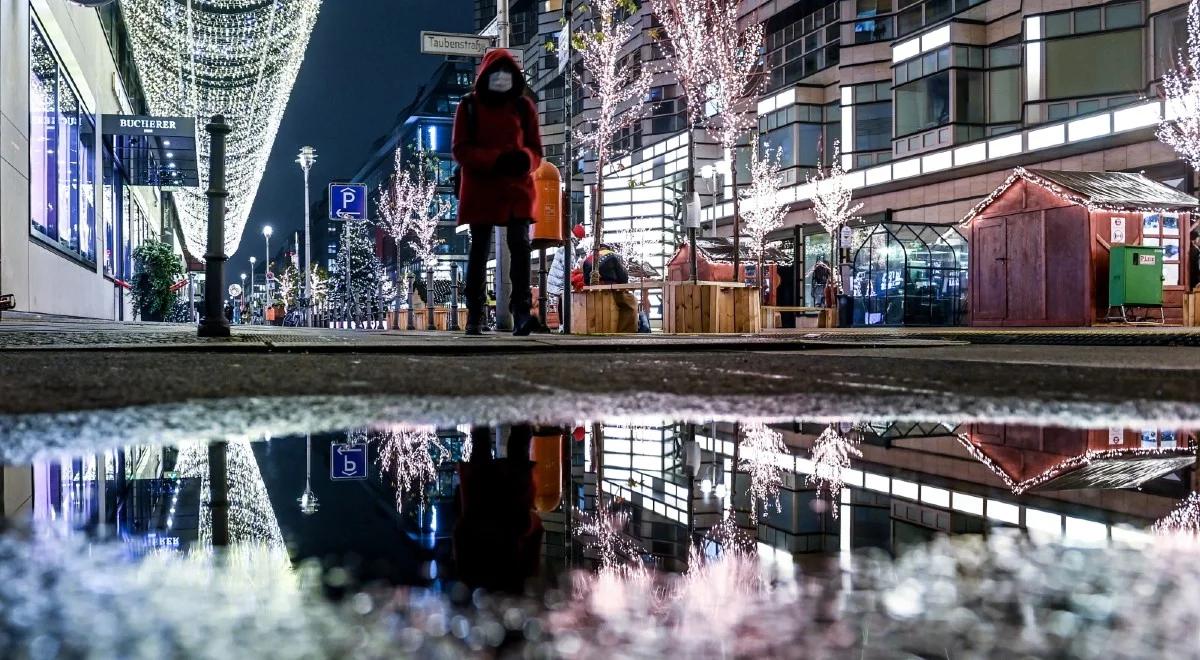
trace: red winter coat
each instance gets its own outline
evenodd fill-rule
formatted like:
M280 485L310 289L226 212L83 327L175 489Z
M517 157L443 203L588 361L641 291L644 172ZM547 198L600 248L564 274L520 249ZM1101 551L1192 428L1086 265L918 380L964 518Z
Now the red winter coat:
M453 131L452 150L454 160L461 166L461 187L459 197L458 224L485 224L504 225L511 219L531 219L534 214L535 193L531 174L541 164L542 152L536 106L526 95L524 79L511 55L506 50L495 50L486 54L474 85L472 103L474 126L462 102L456 113ZM530 170L521 176L497 174L493 168L502 153L521 149L530 159ZM506 65L513 71L513 87L508 93L498 94L487 90L487 77L496 68Z

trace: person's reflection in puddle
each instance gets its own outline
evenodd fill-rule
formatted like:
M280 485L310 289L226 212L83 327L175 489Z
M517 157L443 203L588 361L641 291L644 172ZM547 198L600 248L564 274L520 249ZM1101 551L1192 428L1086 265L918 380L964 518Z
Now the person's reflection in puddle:
M454 534L454 553L459 579L470 587L515 592L522 591L526 580L537 573L543 530L541 520L534 510L533 462L529 459L532 430L527 424L511 427L505 458L493 458L491 432L488 427L472 427L472 448L467 461L459 464L458 521Z

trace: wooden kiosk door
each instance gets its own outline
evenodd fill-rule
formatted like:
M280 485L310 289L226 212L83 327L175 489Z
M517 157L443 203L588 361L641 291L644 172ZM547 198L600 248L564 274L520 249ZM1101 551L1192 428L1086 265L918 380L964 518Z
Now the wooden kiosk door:
M1004 217L977 220L974 226L971 249L975 256L970 286L973 292L972 311L972 325L1002 325L1007 315L1007 249L1006 222Z

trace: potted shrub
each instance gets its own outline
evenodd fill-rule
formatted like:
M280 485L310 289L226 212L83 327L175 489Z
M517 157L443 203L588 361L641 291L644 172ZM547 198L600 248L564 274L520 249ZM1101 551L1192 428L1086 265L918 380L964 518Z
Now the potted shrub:
M133 306L142 321L162 321L169 315L175 303L176 293L171 288L183 275L183 263L167 243L151 239L134 249L133 256L135 273L130 283L130 289Z

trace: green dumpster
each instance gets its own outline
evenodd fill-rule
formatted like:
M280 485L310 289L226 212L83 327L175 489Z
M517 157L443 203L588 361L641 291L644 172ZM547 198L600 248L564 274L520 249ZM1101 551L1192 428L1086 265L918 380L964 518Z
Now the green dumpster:
M1125 306L1161 306L1163 298L1163 248L1127 245L1112 246L1110 255L1109 302L1110 307Z

